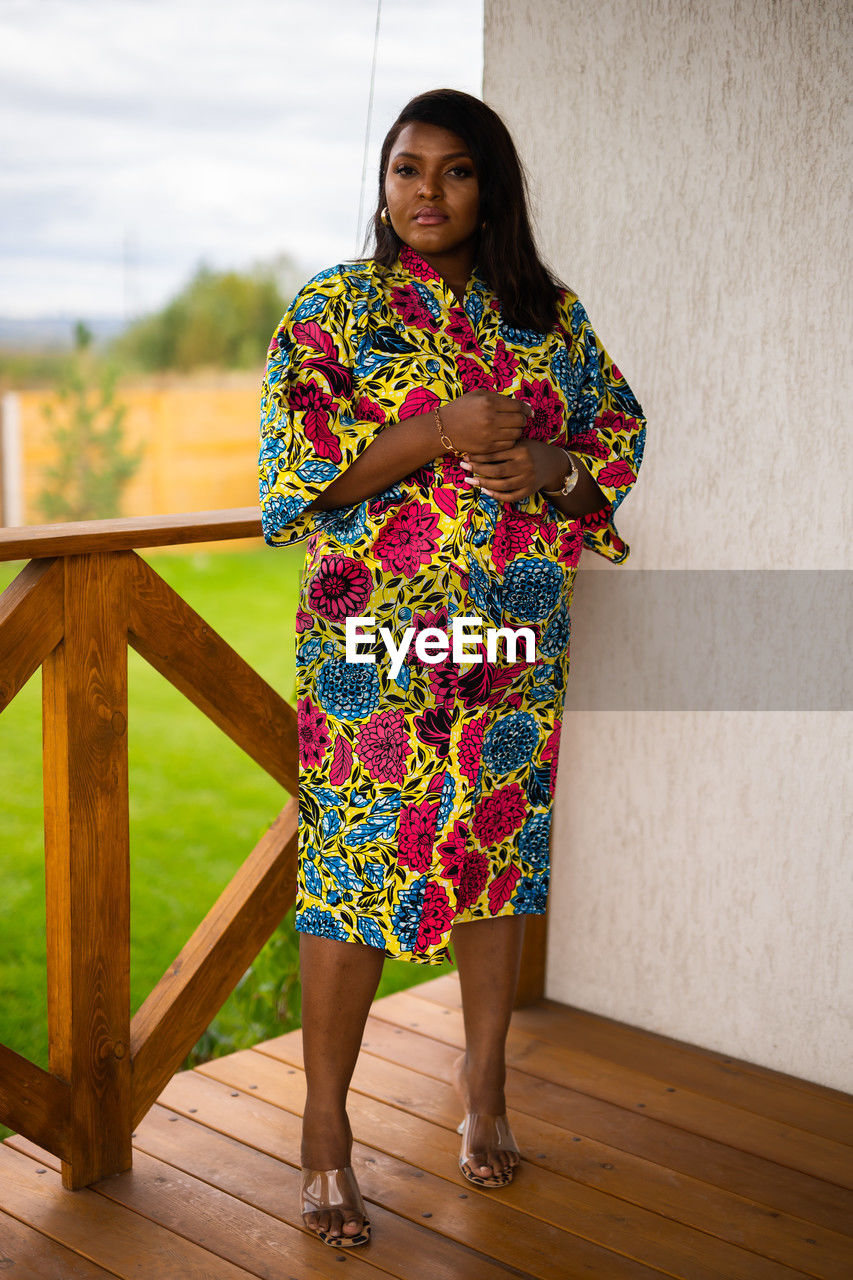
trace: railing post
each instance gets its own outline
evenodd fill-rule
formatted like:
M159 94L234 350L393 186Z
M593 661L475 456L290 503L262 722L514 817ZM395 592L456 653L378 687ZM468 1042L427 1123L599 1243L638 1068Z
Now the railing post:
M62 1164L62 1184L73 1190L131 1166L131 1095L129 953L130 934L127 724L127 554L99 553L70 556L64 560L64 639L43 664L43 697L47 966L51 1072L70 1083L70 1158Z

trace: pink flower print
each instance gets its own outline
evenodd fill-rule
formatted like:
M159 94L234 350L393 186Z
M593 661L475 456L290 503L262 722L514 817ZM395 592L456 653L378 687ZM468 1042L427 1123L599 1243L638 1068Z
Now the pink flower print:
M427 872L431 866L437 817L437 806L433 803L426 801L420 805L404 806L401 816L398 835L398 864L412 868L417 873Z
M351 772L353 755L351 746L342 733L338 732L336 736L331 769L329 775L329 781L332 786L342 786L349 778Z
M508 563L529 550L534 536L534 525L524 514L505 504L501 504L494 536L492 550L492 560L498 571L503 572Z
M356 400L353 407L356 419L360 421L369 421L379 423L385 423L385 413L381 406L368 397L363 395Z
M488 893L489 911L494 915L498 913L509 900L512 895L516 884L521 874L520 869L514 865L510 865L498 874L489 886Z
M426 663L429 684L436 706L453 707L458 683L458 671L451 659L432 665ZM452 636L449 640L448 653L452 654Z
M513 783L481 799L477 805L473 822L473 831L482 847L486 847L500 843L514 831L522 827L527 811L528 803L520 783Z
M625 460L617 458L609 462L600 470L595 478L597 483L616 489L631 485L636 479L636 474Z
M311 578L308 588L308 601L315 612L326 618L334 620L361 615L370 596L373 584L370 572L365 564L348 555L324 555Z
M437 852L441 867L442 875L456 884L461 874L466 852L469 830L466 824L457 818L453 830L449 837L438 846Z
M452 922L454 914L445 889L436 882L432 881L427 884L414 952L419 952L441 942Z
M432 279L437 280L441 279L439 274L425 259L409 246L405 244L400 249L400 260L402 264L409 273L417 278L424 280Z
M445 328L445 334L458 344L462 352L480 352L469 318L462 307L453 307L450 312L450 317Z
M519 362L517 356L508 349L501 338L496 343L492 367L495 389L500 392L508 388L514 380Z
M395 288L391 290L392 305L406 325L410 325L420 329L435 332L438 327L425 303L414 288L408 285L402 288Z
M295 624L296 633L299 634L311 628L315 620L313 615L301 609L297 609Z
M441 458L436 460L441 468L441 478L445 485L459 486L463 484L468 473L462 468L458 459L453 454L444 454Z
M293 411L302 413L305 431L318 456L339 463L342 458L339 441L328 426L330 416L337 412L338 405L336 400L313 381L307 380L293 385L290 392L290 406Z
M399 421L424 413L432 411L441 404L440 396L424 387L416 387L408 393L398 410L397 415Z
M555 726L549 735L541 754L542 763L551 763L550 776L550 788L552 799L555 793L556 776L558 763L562 721L559 717L555 722Z
M389 710L376 713L358 731L356 745L356 755L372 778L377 781L401 784L405 779L406 756L414 751L406 736L403 711Z
M528 419L524 429L524 436L550 442L563 434L563 406L552 384L546 379L534 382L524 379L519 390L515 394L517 398L528 402L534 411L533 416Z
M475 720L465 723L460 736L459 747L459 766L462 773L473 786L475 784L481 761L483 740L487 724L487 716L481 716Z
M372 547L373 554L380 560L383 568L386 572L403 574L408 579L413 578L423 566L429 565L438 547L439 516L429 504L415 501L401 507L379 534Z
M558 556L562 563L568 566L578 566L583 548L583 534L582 527L578 523L573 521L566 530L560 534L558 549Z
M464 393L482 387L489 389L496 389L493 377L476 361L467 356L460 354L457 358L457 366Z
M606 442L593 430L587 430L568 437L563 443L573 452L588 454L594 457L604 459L608 457L610 450Z
M331 740L328 731L325 713L313 703L309 696L298 700L297 709L297 721L300 764L308 769L320 765Z
M464 858L459 881L456 887L456 909L460 912L465 910L477 900L485 887L488 875L489 860L485 854L476 850L470 850Z

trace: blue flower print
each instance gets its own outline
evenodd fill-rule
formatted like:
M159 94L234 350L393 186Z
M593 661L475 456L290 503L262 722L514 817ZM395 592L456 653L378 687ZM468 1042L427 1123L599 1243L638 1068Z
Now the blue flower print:
M346 941L349 936L343 924L337 917L334 912L315 907L309 907L296 914L295 926L298 931L302 931L324 937Z
M544 619L557 607L564 579L563 570L558 563L539 557L518 557L507 566L504 578L504 610L511 618L525 622L535 622Z
M399 902L392 915L392 929L403 950L413 951L416 943L422 909L427 876L422 874L410 887L400 893Z
M520 879L517 884L512 899L516 912L520 914L541 914L545 912L547 903L548 875L540 873L534 876L527 876Z
M520 711L505 717L490 728L484 737L482 758L493 774L502 775L512 773L530 762L539 737L538 725L530 713Z
M524 860L530 864L533 870L538 872L547 867L549 860L549 844L552 815L550 809L548 812L534 815L526 821L520 833L519 840L519 849Z
M325 712L351 721L367 717L378 705L380 693L378 673L374 664L364 664L348 663L345 659L337 658L322 662L317 675L316 690L318 699Z

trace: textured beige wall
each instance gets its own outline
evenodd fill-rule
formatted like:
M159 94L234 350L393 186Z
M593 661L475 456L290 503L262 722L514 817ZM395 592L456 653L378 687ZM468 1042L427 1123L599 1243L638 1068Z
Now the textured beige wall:
M849 566L850 420L847 162L844 132L850 42L849 6L841 2L602 0L594 6L569 0L486 0L484 96L508 122L529 172L541 247L559 274L578 292L598 333L640 398L650 422L640 483L620 510L619 529L633 547L628 563L616 568L585 552L583 569L621 574L637 569L842 569ZM850 718L834 711L580 711L570 677L556 807L547 995L829 1085L852 1089L850 860L843 855L843 824L850 826ZM606 618L584 610L584 572L574 590L573 644L621 658ZM792 600L780 627L817 626Z

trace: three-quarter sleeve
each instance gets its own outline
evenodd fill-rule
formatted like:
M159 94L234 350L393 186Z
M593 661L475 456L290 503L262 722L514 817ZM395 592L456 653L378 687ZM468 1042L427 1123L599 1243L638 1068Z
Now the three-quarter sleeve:
M352 515L353 506L307 512L306 508L366 450L380 428L375 422L359 421L352 412L353 368L357 346L355 327L358 310L351 304L345 274L334 267L313 277L297 294L275 331L269 349L261 396L259 487L263 536L270 546L281 547L303 540L320 528L334 527Z
M577 399L567 420L566 448L579 455L608 502L600 510L580 517L584 546L616 563L624 562L631 549L618 532L615 523L615 513L636 482L644 450L646 423L641 407L621 372L609 356L595 332L581 303L571 294L563 303L564 326L574 376L578 390Z

